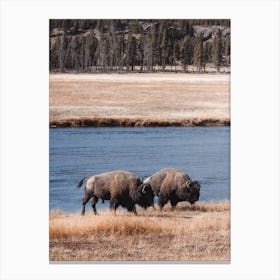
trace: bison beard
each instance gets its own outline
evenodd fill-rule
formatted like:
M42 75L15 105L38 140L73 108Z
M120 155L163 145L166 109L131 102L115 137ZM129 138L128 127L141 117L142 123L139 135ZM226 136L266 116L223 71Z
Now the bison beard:
M143 208L145 209L150 206L153 206L154 208L154 194L150 185L149 184L145 184L146 188L145 189L145 195L140 196L137 203L139 205Z

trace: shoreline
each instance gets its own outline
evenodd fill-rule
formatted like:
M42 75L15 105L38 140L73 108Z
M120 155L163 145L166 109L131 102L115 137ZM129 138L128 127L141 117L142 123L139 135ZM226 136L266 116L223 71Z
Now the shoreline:
M230 119L224 119L204 118L206 119L198 118L191 119L173 120L156 120L150 119L146 120L140 119L118 118L88 118L76 119L72 119L58 120L53 120L49 122L49 128L73 128L96 127L209 127L226 126L230 126Z

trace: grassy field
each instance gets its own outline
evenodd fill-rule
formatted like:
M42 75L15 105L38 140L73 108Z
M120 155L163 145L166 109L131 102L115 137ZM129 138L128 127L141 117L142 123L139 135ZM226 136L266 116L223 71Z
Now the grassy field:
M230 261L230 205L229 201L207 203L199 202L192 206L186 203L179 203L174 211L168 204L162 211L151 209L145 210L138 208L138 216L134 216L126 211L117 211L116 216L108 210L103 210L96 216L89 210L83 218L79 213L66 213L58 210L50 212L49 221L49 254L50 261Z
M224 74L217 75L213 74L156 73L134 73L130 74L50 74L50 123L58 126L68 121L72 122L75 127L80 125L74 120L83 120L85 124L86 121L95 120L94 125L101 119L103 124L111 126L114 122L121 120L123 124L144 126L146 124L153 124L161 123L165 124L172 123L178 124L183 123L186 127L195 124L209 124L214 123L222 125L229 122L230 118L230 74ZM112 120L106 123L108 119Z

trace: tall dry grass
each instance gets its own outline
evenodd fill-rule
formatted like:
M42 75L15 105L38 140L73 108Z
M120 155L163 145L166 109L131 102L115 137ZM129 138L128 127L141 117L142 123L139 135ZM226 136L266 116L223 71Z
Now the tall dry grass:
M118 211L116 215L107 210L102 211L96 216L88 212L82 218L79 213L67 213L59 211L50 212L49 230L50 242L50 261L57 261L125 261L158 261L162 260L173 261L201 261L230 260L230 205L228 201L216 203L197 203L194 207L182 203L174 210L167 206L163 211L150 209L146 210L138 209L138 217L125 211Z

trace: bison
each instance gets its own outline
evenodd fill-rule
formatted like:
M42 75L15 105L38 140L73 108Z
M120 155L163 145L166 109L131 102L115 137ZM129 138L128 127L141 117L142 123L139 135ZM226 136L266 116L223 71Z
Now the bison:
M97 213L96 208L96 204L100 198L104 203L104 200L110 200L110 209L112 209L116 212L117 207L120 205L126 208L130 212L132 212L137 215L135 204L138 204L143 207L146 208L150 206L153 206L154 194L151 187L149 183L142 183L138 177L131 173L127 171L118 170L116 171L108 172L92 176L93 177L84 177L79 183L77 187L81 187L84 183L85 179L88 179L85 188L85 194L81 204L83 204L81 214L84 215L85 213L85 206L88 201L92 198L92 207L95 215Z
M196 181L192 181L188 175L181 171L174 168L165 168L158 171L144 180L144 183L150 184L155 195L159 197L158 202L161 210L169 200L173 208L177 205L178 202L183 201L187 201L192 204L199 199L200 191L200 184Z

